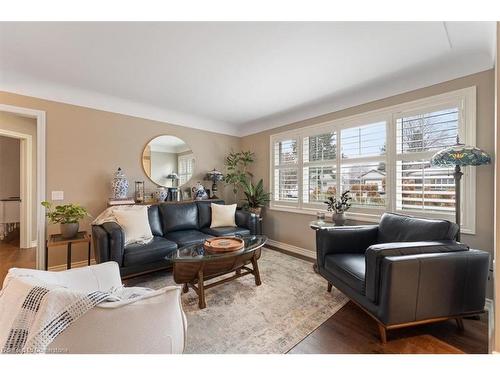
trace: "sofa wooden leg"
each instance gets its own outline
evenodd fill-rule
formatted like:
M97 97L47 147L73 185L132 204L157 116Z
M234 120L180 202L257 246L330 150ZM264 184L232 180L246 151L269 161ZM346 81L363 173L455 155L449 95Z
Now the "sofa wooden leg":
M385 326L380 323L377 322L378 327L379 331L380 339L383 345L387 343L387 331L385 327Z
M463 319L461 318L456 318L456 323L459 330L462 331L464 330L464 326Z
M332 291L332 284L329 282L328 281L327 291L330 292Z

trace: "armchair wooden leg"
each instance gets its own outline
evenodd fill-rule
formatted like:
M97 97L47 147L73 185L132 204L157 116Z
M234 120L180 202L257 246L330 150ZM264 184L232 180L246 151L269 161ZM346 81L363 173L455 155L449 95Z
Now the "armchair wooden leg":
M386 328L382 324L377 322L378 327L379 331L380 339L383 345L387 343L387 332Z
M327 288L328 292L331 292L332 290L332 285L329 281L328 284Z
M461 318L455 318L457 326L460 331L463 331L464 329L463 319Z

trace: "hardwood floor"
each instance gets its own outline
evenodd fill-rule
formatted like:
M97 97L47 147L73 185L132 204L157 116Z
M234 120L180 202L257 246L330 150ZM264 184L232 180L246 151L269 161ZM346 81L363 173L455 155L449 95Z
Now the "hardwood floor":
M376 323L363 311L353 303L350 302L288 352L291 354L431 354L488 353L488 333L487 314L483 314L479 320L464 319L465 331L459 331L454 320L402 329L388 331L388 341L385 345L380 342Z
M20 249L17 241L6 243L0 243L0 287L9 269L13 267L26 268L35 268L36 264L35 258L36 254L35 255L36 248L24 249Z

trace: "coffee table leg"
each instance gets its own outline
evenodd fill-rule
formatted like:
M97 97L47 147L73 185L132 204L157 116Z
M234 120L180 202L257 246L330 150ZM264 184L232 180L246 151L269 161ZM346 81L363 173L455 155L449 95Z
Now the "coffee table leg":
M189 292L189 287L187 283L184 283L182 290L183 293L185 293Z
M199 294L198 292L199 302L199 308L202 309L206 308L205 296L204 285L203 272L201 269L198 274L198 288Z
M254 270L255 283L257 286L261 285L261 281L257 260L254 256L252 259L253 272Z

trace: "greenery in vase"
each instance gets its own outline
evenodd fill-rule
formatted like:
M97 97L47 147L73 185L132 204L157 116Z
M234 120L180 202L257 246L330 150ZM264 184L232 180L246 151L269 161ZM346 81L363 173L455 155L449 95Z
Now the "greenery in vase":
M351 207L351 203L350 202L352 198L350 196L350 190L343 192L340 197L340 198L333 196L328 197L326 201L324 202L327 206L327 211L332 212L336 214L341 214L347 211Z
M227 169L227 172L224 178L224 182L233 186L232 190L235 196L238 194L239 188L243 186L244 183L248 183L249 179L253 176L248 170L249 166L254 162L255 158L254 152L246 151L240 152L230 152L225 160L225 165Z
M245 201L244 208L256 209L265 206L270 200L271 194L264 191L263 182L262 178L255 186L251 181L246 181L242 182L243 191L245 196Z
M44 201L40 204L47 209L46 217L48 218L51 223L55 224L60 223L60 224L77 223L82 219L90 215L85 208L77 204L73 204L59 205L53 207L51 203L47 201Z

